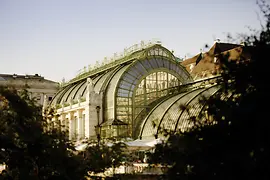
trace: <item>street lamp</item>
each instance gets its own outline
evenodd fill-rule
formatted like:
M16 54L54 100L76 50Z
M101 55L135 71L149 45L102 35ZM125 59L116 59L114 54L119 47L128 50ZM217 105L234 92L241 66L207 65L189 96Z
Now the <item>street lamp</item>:
M101 133L101 128L99 119L100 107L101 106L96 106L97 114L97 125L95 127L97 137L98 145L99 146L100 145Z

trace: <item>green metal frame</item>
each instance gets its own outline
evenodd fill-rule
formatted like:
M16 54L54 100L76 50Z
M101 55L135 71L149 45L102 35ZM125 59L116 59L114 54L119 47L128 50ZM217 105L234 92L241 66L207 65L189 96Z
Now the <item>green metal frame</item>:
M189 91L183 93L182 95L172 102L170 104L162 114L159 119L157 127L154 133L156 138L158 137L158 135L160 128L165 116L171 108L177 102L181 99L190 94L194 92L199 90L199 92L198 92L185 102L186 107L187 106L192 102L193 102L195 98L197 98L209 90L216 87L219 87L218 85L212 85L212 86L205 88L196 88ZM139 134L139 138L142 138L143 133L146 127L145 126L146 124L149 120L149 118L156 109L158 107L167 100L164 100L154 107L144 120L141 130ZM173 124L174 128L172 130L176 131L178 124L183 114L186 110L182 110L184 111L181 111L176 119L174 126ZM193 114L195 115L200 114L204 106L203 105L198 109L196 109L200 112ZM219 89L214 90L208 98L213 95L217 93L220 89L221 88L217 88ZM199 102L200 101L196 102L199 103Z
M153 47L148 49L141 58L136 61L133 62L126 71L124 71L119 80L114 93L114 113L115 117L113 118L117 118L117 111L118 107L125 107L121 105L118 105L117 100L118 97L122 97L117 95L118 91L119 93L119 89L121 89L125 90L124 88L120 87L120 83L124 81L131 85L135 85L134 89L132 91L131 87L133 86L128 87L131 89L125 89L130 92L129 93L128 97L125 98L131 98L132 104L131 126L133 126L134 122L132 121L136 118L134 117L135 103L135 92L136 92L141 81L151 74L159 72L165 72L174 76L178 79L178 83L179 82L185 83L193 80L185 68L175 61L175 57L166 49L160 46L155 46ZM138 83L132 83L125 80L123 78L126 74L127 73L131 76L136 77L132 75L129 73L133 66L136 70L136 66L139 64L141 68L144 68L145 72L148 72L145 74L141 74L139 70L137 68L137 72L142 76L138 79L136 79ZM182 72L186 75L187 79L185 79L179 74L175 72L175 70L164 68L166 67L159 67L159 63L158 60L161 61L167 61L181 69L181 73ZM148 53L152 50L156 49L157 48L158 48L165 52L168 56L164 57L165 56L155 55L150 55L149 57ZM149 62L148 65L153 69L149 69L145 68L143 63L141 62L145 60L148 61L154 61L156 64L158 68L154 67ZM128 108L130 108L130 105L128 100ZM167 77L167 85L168 83L168 75ZM132 92L132 96L130 96L131 91ZM158 93L157 89L155 93ZM163 66L165 66L164 63Z
M112 94L105 94L109 86L118 71L122 69L122 67L129 66L124 71L119 74L119 80L115 79L117 83L113 92L113 110L114 118L117 118L118 114L117 109L122 106L118 103L119 98L118 93L121 89L126 90L127 96L122 98L127 98L128 110L126 111L129 116L131 112L131 121L133 121L134 117L135 94L141 81L151 74L159 72L165 72L172 75L179 80L177 82L185 83L193 81L187 70L177 62L173 54L167 49L158 44L155 44L151 46L144 49L139 50L133 53L108 64L102 66L76 77L64 85L57 95L53 98L56 98L56 105L60 101L64 95L66 96L65 101L71 94L74 98L72 90L77 90L75 93L83 86L84 82L80 86L81 81L86 81L86 77L95 77L99 74L106 74L111 72L111 75L105 78L104 82L101 86L100 91L104 92L103 101L103 105L105 101L107 96L111 96ZM124 78L128 78L128 74L132 79L136 80L136 83L124 80ZM146 99L146 95L145 93L144 104L147 104ZM158 93L158 88L156 85L156 93ZM168 74L167 76L167 85L168 83ZM81 87L77 89L78 85ZM64 94L68 92L67 96ZM124 88L125 84L127 89ZM139 78L135 76L137 74ZM107 113L104 110L103 113Z

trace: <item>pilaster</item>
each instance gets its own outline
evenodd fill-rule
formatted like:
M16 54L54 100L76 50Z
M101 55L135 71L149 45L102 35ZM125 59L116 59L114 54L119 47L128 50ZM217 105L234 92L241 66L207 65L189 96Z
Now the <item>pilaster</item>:
M98 118L101 124L102 121L102 114L104 114L100 112L102 112L101 94L96 93L94 90L94 86L92 81L89 77L87 80L88 85L87 83L86 101L87 105L85 109L85 136L90 139L96 139L97 137L95 129L96 128L94 127L98 125ZM99 106L101 108L99 113L97 113L97 106ZM99 114L99 119L98 117Z
M82 114L82 110L77 110L77 128L78 136L78 140L83 139L84 139L85 133L85 127L84 127L85 125Z

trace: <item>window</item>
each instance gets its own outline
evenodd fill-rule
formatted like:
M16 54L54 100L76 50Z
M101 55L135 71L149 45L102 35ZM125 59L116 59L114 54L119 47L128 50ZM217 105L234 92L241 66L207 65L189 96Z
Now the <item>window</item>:
M49 95L48 100L51 101L52 99L51 95L50 97Z

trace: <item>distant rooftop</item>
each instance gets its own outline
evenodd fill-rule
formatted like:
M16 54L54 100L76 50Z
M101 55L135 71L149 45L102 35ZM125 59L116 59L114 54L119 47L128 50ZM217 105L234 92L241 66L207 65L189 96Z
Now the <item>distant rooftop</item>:
M5 81L16 80L20 80L25 79L34 80L45 81L53 83L58 83L47 79L46 79L40 75L38 74L30 75L26 75L10 74L0 74L0 81Z
M185 66L188 72L194 77L203 77L211 75L215 75L220 67L220 63L217 59L218 55L222 54L225 55L229 52L229 56L228 59L231 60L237 60L242 57L246 59L250 58L248 47L244 46L240 44L232 44L228 43L216 42L210 49L208 52L202 52L198 54L191 58L187 59L182 62L181 63L180 61L181 65Z

